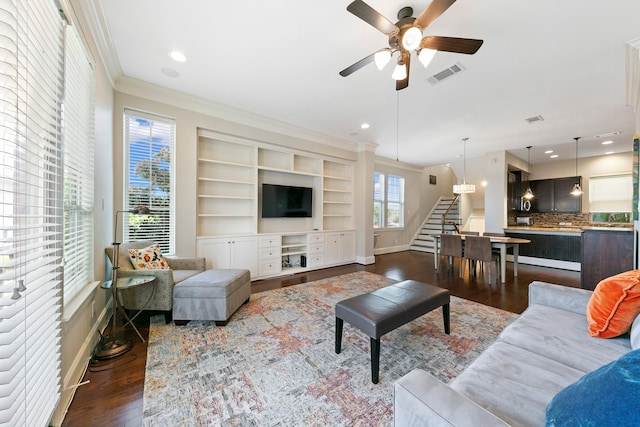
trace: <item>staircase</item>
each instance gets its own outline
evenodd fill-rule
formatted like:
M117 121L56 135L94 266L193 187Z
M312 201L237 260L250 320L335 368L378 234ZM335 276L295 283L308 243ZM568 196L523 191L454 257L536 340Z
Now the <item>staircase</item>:
M434 239L430 236L443 234L442 223L442 216L446 213L444 228L444 233L452 233L460 225L459 200L454 197L441 197L427 217L416 235L410 245L410 249L420 251L434 253Z

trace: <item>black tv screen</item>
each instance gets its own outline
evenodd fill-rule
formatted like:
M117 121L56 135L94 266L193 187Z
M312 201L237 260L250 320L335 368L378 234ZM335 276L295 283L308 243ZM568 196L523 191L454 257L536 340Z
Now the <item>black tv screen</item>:
M288 186L269 184L262 184L262 218L279 218L286 217L290 218L297 217L312 217L312 188L306 187Z

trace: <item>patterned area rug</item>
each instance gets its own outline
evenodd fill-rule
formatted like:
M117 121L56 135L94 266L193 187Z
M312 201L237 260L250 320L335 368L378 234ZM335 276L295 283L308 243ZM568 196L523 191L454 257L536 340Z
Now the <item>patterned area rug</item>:
M164 324L164 316L155 316L151 321L144 391L144 426L391 426L393 417L392 410L393 382L415 368L422 368L448 384L481 353L517 315L455 297L451 298L451 335L444 334L441 308L381 337L380 383L371 383L369 338L349 324L344 324L342 352L338 356L334 351L335 316L334 305L340 300L368 292L395 282L385 277L367 272L358 272L251 295L251 301L239 309L225 327L217 327L211 322L193 321L182 327Z

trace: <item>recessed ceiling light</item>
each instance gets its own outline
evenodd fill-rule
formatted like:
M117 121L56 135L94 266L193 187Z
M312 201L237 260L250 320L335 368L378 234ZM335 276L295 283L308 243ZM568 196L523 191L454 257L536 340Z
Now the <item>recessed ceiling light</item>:
M371 126L367 123L362 123L360 127L363 129L367 129Z
M603 140L602 145L608 145L613 143L613 141L611 140L606 140L608 141L604 141Z
M552 155L551 154L550 158L556 158L559 156L556 154Z
M177 62L181 62L181 63L186 61L186 57L182 52L176 51L171 51L170 54L169 54L172 59Z
M553 150L548 150L543 153L547 154L553 153Z

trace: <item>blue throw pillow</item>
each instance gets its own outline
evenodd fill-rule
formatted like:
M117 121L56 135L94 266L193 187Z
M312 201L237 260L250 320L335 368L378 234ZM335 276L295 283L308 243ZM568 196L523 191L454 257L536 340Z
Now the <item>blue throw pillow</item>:
M629 426L640 427L640 406L637 401L640 396L640 350L635 350L606 365L584 376L558 393L550 402L546 410L546 427L565 427L574 426L589 427L614 426L618 427Z

